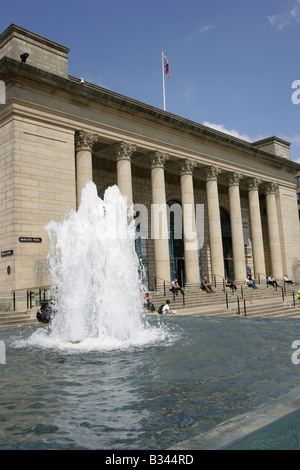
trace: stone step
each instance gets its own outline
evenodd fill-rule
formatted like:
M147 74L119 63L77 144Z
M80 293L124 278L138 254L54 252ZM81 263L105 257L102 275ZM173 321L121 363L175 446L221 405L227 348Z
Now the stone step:
M17 312L0 312L0 330L2 329L9 328L27 326L37 325L38 323L37 319L30 314L26 311L19 311Z
M214 294L215 293L209 294L205 293L188 295L185 296L185 305L183 305L183 300L181 295L176 296L174 301L172 296L168 296L174 308L181 308L199 306L210 306L219 305L223 308L226 304L226 296L222 292ZM233 295L229 292L227 299L229 306L233 306L237 304L239 298L241 304L245 300L247 305L260 301L268 302L275 301L278 303L282 302L282 295L278 293L270 295L260 294L262 295L248 294L243 297L236 293ZM167 297L161 295L155 294L151 296L151 300L156 308L163 303L164 303ZM292 294L289 296L285 296L285 301L293 302Z
M267 307L256 305L250 309L246 307L246 316L251 318L258 317L295 317L300 316L300 308L298 307L279 305L271 305ZM238 315L238 309L209 309L204 311L196 308L192 309L181 309L177 312L183 314L185 313L190 315L203 316L223 316L230 317ZM240 316L245 316L243 305L240 310Z
M239 296L230 294L228 297L228 310L226 307L225 296L204 293L204 302L202 294L193 294L187 299L183 307L182 300L179 296L179 302L173 302L171 299L171 309L175 310L180 315L207 316L225 316L230 317L238 315L238 303L237 299L239 298L240 310L240 315L245 317L244 303L244 299ZM258 296L254 294L245 297L246 312L246 316L251 317L295 317L300 316L300 302L294 306L292 297L287 300L282 300L282 295L278 291L276 296L274 291L267 295ZM153 295L151 299L156 308L165 301L165 297Z

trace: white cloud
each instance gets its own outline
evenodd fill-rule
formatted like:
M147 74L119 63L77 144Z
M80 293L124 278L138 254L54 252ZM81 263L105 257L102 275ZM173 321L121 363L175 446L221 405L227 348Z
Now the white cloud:
M258 135L252 139L249 135L240 133L236 130L232 129L233 130L229 130L222 124L210 123L204 120L203 125L224 133L240 139L249 142L255 142L264 139L269 136ZM300 134L294 134L289 136L281 134L277 136L291 144L291 159L296 162L300 164Z
M290 24L295 21L299 22L300 20L300 0L294 0L293 5L288 9L279 14L275 14L271 16L268 16L268 19L272 27L273 26L277 28L277 29L281 30Z
M214 26L211 24L210 24L200 27L198 31L201 33L204 32L208 31Z
M246 134L241 134L237 131L233 129L231 130L226 129L226 127L222 124L208 123L210 122L204 121L203 124L205 126L212 128L216 130L232 136L246 141L250 142L254 141ZM260 139L256 139L254 140L258 140Z
M232 129L233 130L229 130L222 124L210 123L204 120L203 125L224 133L240 139L249 142L255 142L264 139L269 136L258 135L252 139L249 135L240 133L236 130ZM300 164L300 134L293 134L292 136L282 135L282 134L277 136L291 144L291 159L296 162Z
M184 45L185 47L189 47L196 41L205 33L214 27L213 26L212 24L206 24L208 25L201 26L196 30L192 32L185 38Z

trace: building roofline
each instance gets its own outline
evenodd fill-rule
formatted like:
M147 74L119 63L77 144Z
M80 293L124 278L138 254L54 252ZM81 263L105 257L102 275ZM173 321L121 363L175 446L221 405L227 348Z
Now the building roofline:
M287 141L275 136L271 136L264 139L262 139L258 141L253 142L252 145L255 146L264 145L269 143L273 143L274 141L285 145L288 146L292 145Z
M70 49L58 43L48 39L42 36L32 32L13 23L9 27L4 30L0 35L0 48L8 40L15 35L20 35L33 40L40 43L44 45L55 49L63 53L67 54L70 50Z
M91 83L87 82L82 83L81 79L69 75L68 78L59 76L35 67L29 64L20 62L4 56L0 61L0 77L10 71L46 82L50 85L58 86L65 90L72 91L88 99L94 99L126 111L135 112L149 119L159 121L166 125L170 125L183 131L187 131L210 140L230 146L267 159L285 166L291 167L298 171L300 170L300 164L291 160L278 156L260 149L261 148L255 146L266 141L278 140L290 146L290 143L276 137L272 137L252 143L230 135L163 110Z

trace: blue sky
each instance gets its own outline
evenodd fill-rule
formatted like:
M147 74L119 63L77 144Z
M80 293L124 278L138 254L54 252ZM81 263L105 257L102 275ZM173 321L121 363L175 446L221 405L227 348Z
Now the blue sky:
M161 51L168 57L171 79L166 78L166 103L167 111L199 123L213 127L246 140L253 141L274 135L291 142L292 159L300 162L300 104L292 103L292 96L298 89L291 88L294 81L300 81L300 0L184 0L140 0L74 1L13 0L6 2L0 17L0 30L4 31L12 22L70 48L69 57L69 74L159 108L163 109L163 97Z

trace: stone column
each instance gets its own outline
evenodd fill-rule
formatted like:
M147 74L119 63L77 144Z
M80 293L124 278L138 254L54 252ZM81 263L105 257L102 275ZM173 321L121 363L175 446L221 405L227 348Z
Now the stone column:
M265 268L265 261L263 239L261 219L260 211L259 196L258 188L262 181L254 177L247 180L249 203L250 214L251 232L252 238L253 258L255 275L266 275Z
M279 229L277 209L276 200L276 193L277 185L271 182L270 183L266 183L264 187L266 196L267 217L268 223L269 240L270 246L271 261L272 273L265 273L268 275L272 274L274 278L281 279L283 278L283 270L281 253L281 249Z
M224 277L224 257L223 252L222 237L218 191L217 178L221 171L221 170L212 166L204 167L204 173L206 180L207 202L210 245L211 267L211 272L212 276L216 275L217 281Z
M151 165L152 196L151 217L151 235L154 239L155 257L156 277L157 285L161 285L165 282L170 282L170 267L169 244L169 236L167 211L165 187L164 166L169 157L168 154L158 151L154 151L149 154Z
M193 182L193 171L197 163L189 159L185 159L179 162L179 166L181 173L181 194L182 200L183 222L184 249L185 263L185 275L187 283L200 283L198 254L198 248L196 224Z
M120 190L126 201L128 207L130 207L133 203L132 181L131 168L131 157L137 147L133 144L122 141L119 142L114 144L113 147L114 153L116 157L117 163L117 184Z
M231 225L232 241L233 255L234 271L235 279L239 281L243 281L245 279L246 275L245 252L241 210L239 186L240 179L243 178L238 173L234 172L229 174L227 180L229 187L230 218Z
M76 159L76 168L77 190L77 208L80 204L82 190L88 181L93 181L92 162L92 149L94 144L97 139L97 135L80 130L76 132L75 137Z

